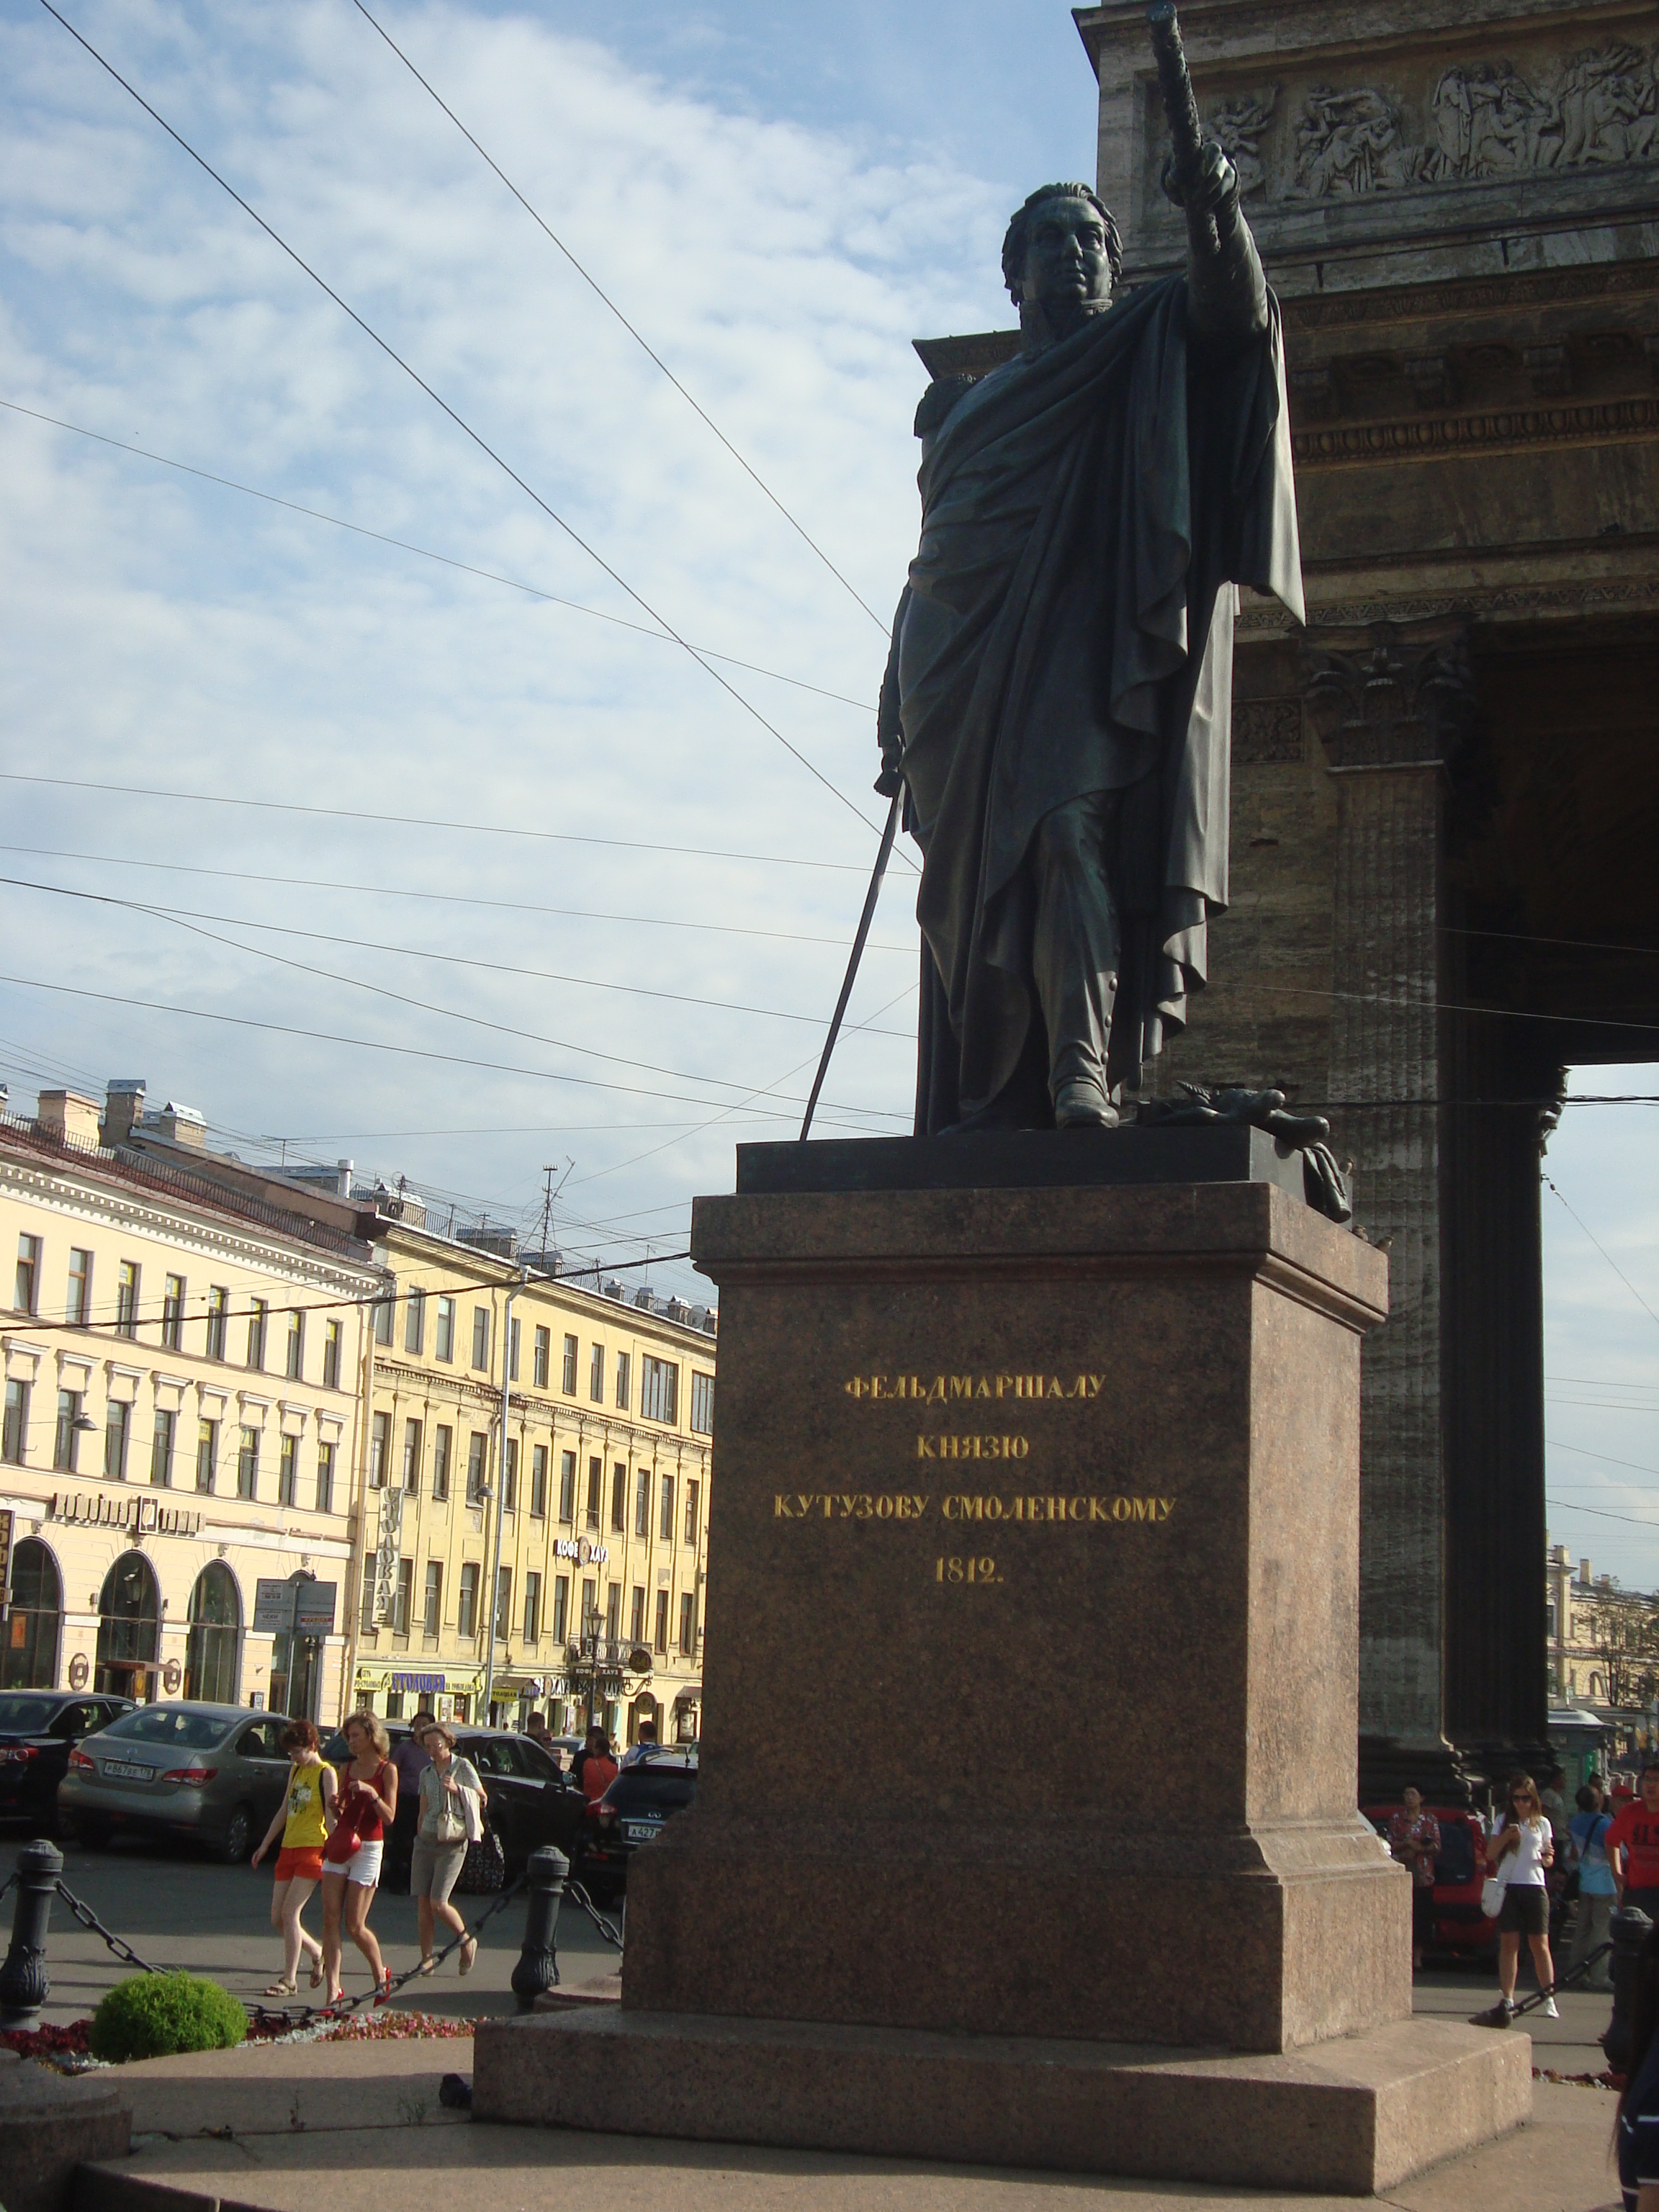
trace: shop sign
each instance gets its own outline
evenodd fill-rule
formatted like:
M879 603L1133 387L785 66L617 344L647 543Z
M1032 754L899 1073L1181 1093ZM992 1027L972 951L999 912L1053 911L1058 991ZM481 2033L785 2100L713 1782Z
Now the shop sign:
M333 1632L338 1585L307 1577L282 1579L261 1577L257 1580L252 1630L254 1633L289 1634L309 1637L325 1637Z
M555 1556L584 1565L592 1563L605 1564L609 1559L608 1547L601 1543L594 1543L586 1539L560 1539L556 1540L554 1547Z
M256 1599L252 1626L255 1634L291 1634L294 1619L294 1585L286 1578L259 1577L256 1583Z
M68 1678L70 1689L78 1692L84 1689L89 1677L89 1664L85 1653L78 1652L71 1658L68 1671Z
M62 1492L54 1494L47 1500L47 1517L70 1524L108 1528L136 1534L155 1534L194 1536L199 1532L203 1517L201 1511L166 1504L153 1497Z
M422 1695L442 1693L446 1687L446 1676L441 1673L435 1674L393 1672L389 1678L389 1686L393 1691Z

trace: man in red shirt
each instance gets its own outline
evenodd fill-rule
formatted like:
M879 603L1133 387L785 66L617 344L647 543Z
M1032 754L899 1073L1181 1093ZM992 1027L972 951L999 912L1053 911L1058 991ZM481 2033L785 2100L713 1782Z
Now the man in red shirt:
M1620 1906L1640 1910L1659 1923L1659 1763L1649 1763L1642 1770L1640 1798L1626 1805L1615 1817L1604 1841L1620 1886Z

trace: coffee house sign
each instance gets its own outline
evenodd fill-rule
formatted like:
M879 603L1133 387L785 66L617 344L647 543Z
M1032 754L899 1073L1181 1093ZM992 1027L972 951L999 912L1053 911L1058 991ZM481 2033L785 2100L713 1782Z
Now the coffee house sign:
M47 1502L47 1517L64 1523L110 1528L134 1534L154 1534L195 1536L202 1527L201 1511L168 1504L154 1497L114 1496L100 1492L62 1492L53 1494Z

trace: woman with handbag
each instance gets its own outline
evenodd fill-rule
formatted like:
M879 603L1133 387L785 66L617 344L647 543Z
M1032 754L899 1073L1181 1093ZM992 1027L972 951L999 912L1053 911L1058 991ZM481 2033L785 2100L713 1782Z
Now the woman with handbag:
M465 1935L465 1921L448 1900L465 1860L469 1843L483 1835L483 1785L470 1761L454 1757L454 1737L445 1723L430 1723L423 1738L429 1761L418 1778L419 1815L412 1856L410 1893L416 1899L422 1972L434 1971L435 1923L440 1920L453 1934L464 1936L458 1969L463 1977L471 1972L478 1949L476 1937Z
M386 1757L390 1741L383 1724L373 1712L360 1712L347 1720L344 1732L353 1756L338 1777L336 1822L324 1849L323 1895L324 1902L323 1959L329 2006L338 2004L344 1996L340 1973L342 1925L364 1957L374 1978L377 2003L389 1994L390 1974L366 1919L380 1878L385 1830L396 1819L398 1773Z
M1498 1916L1500 2000L1506 2013L1513 2011L1522 1934L1528 1939L1540 1987L1546 1994L1542 2012L1546 2017L1559 2017L1553 1994L1554 1974L1548 1939L1549 1916L1547 1873L1554 1858L1552 1833L1535 1782L1524 1773L1512 1778L1508 1794L1505 1816L1489 1850L1498 1879L1504 1887Z

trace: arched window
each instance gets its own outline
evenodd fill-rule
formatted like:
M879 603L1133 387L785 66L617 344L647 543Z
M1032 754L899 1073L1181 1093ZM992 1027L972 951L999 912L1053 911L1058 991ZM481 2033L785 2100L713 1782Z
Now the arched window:
M16 1543L12 1554L10 1606L7 1613L3 1647L0 1649L0 1687L56 1687L63 1608L61 1583L57 1565L47 1546L34 1538L26 1538Z
M1601 1675L1592 1672L1589 1678L1589 1693L1592 1698L1600 1698L1602 1695L1602 1686Z
M241 1607L235 1577L222 1561L209 1562L196 1580L188 1605L188 1635L182 1695L187 1699L224 1704L237 1704L241 1637Z
M154 1570L142 1553L131 1550L118 1559L106 1575L100 1594L94 1689L104 1693L126 1696L147 1703L153 1693L159 1632L160 1605L159 1590Z

